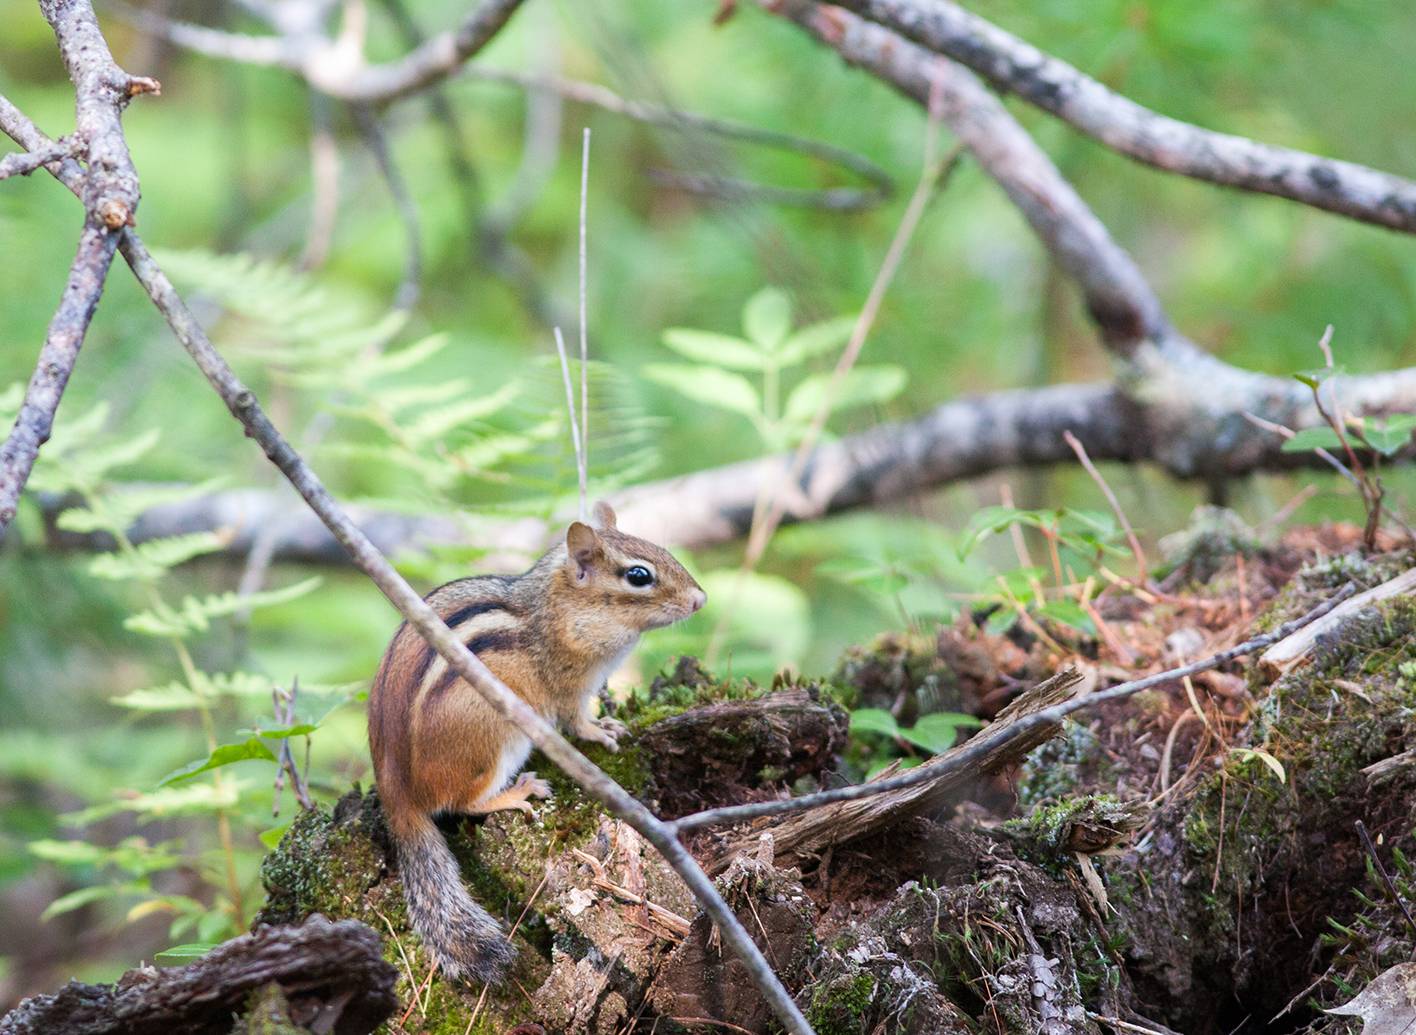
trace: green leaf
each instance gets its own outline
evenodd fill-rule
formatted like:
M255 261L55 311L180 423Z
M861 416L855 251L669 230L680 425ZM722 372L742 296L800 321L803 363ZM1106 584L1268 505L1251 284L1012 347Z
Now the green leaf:
M822 353L830 351L842 346L849 340L857 321L856 316L843 316L813 324L799 330L789 336L778 351L777 358L781 366L791 366Z
M725 368L749 371L761 371L765 365L763 356L752 344L738 337L687 328L671 328L663 332L663 344L689 359Z
M183 966L203 957L220 943L204 942L177 945L157 953L153 959L157 965L166 967Z
M1308 452L1319 448L1330 450L1341 448L1341 441L1336 433L1330 426L1302 428L1282 444L1281 451L1287 453Z
M211 532L199 532L146 541L129 553L120 551L96 556L90 561L89 570L93 576L116 581L138 580L149 581L159 578L169 569L196 557L221 551L226 546L226 538Z
M1361 438L1376 451L1387 457L1393 456L1411 441L1412 434L1416 429L1416 415L1400 414L1388 417L1380 425L1372 418L1365 419L1360 433Z
M912 728L902 730L900 734L906 740L936 755L951 748L957 740L957 731L962 728L976 728L982 725L981 721L973 716L961 713L940 712L923 715Z
M281 727L277 727L269 729L259 728L251 731L254 735L270 739L286 739L301 736L307 736L320 729L320 723L303 722Z
M116 897L130 892L134 889L112 885L97 885L78 889L62 896L51 902L40 915L41 921L47 921L55 917L75 910L92 903Z
M1004 606L999 608L989 615L984 626L985 632L992 636L1004 636L1018 623L1020 617L1016 610L1010 607Z
M1286 783L1286 773L1283 765L1278 759L1268 752L1259 748L1232 748L1231 751L1239 756L1240 760L1245 762L1257 759L1270 770L1281 783Z
M741 414L755 421L759 419L762 411L760 396L756 388L742 375L709 366L693 366L678 364L652 363L642 368L643 375L651 380L669 387L695 401Z
M830 402L829 413L863 405L885 402L899 394L906 384L907 377L903 368L891 365L855 367L847 373ZM828 387L832 379L831 374L818 374L805 378L791 393L785 406L785 419L790 422L805 423L811 420L826 401Z
M275 850L293 823L288 822L260 832L258 836L262 844L270 851Z
M1053 621L1082 632L1089 636L1097 636L1097 630L1091 617L1077 601L1067 598L1047 602L1037 609L1038 613Z
M252 594L244 599L234 592L208 596L199 600L189 595L175 608L165 603L152 609L131 616L124 621L124 627L132 631L148 635L172 638L181 637L208 630L211 619L231 615L245 608L256 609L288 602L313 591L323 581L317 576L282 588Z
M167 787L207 771L248 760L276 761L276 756L259 738L253 736L242 742L220 745L205 758L197 760L170 773L159 782L158 787Z
M1345 368L1341 366L1325 367L1316 368L1295 372L1293 376L1299 382L1315 390L1324 382L1329 379L1345 372Z
M475 398L462 400L438 407L423 410L418 418L405 428L405 433L414 444L423 444L438 440L455 429L475 421L482 420L504 409L520 392L520 384L511 382L491 394Z
M752 296L744 306L742 317L743 327L747 337L764 352L772 353L782 344L791 329L792 310L790 300L783 291L773 287L765 287Z
M850 731L854 734L865 732L882 734L891 737L901 735L898 723L891 713L883 709L875 708L864 708L850 711Z

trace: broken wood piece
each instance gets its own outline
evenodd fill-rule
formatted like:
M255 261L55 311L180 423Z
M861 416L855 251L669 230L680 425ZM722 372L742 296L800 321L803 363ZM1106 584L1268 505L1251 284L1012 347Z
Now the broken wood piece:
M292 1021L308 1031L338 1035L365 1035L384 1021L396 1007L396 969L382 958L381 939L371 928L355 920L331 922L317 915L298 926L266 926L226 942L188 966L164 969L145 967L127 972L114 986L70 982L56 994L31 997L0 1019L0 1035L203 1035L215 1031L230 1031L233 1017L247 1010L255 994L275 983L283 991Z
M806 812L762 819L746 833L731 838L703 860L709 873L721 873L737 854L753 854L763 833L770 830L778 859L800 857L873 833L903 819L941 804L950 792L983 774L1017 762L1058 733L1059 725L1049 724L997 745L975 768L942 772L939 778L867 797L830 804ZM1015 720L1073 697L1084 678L1074 667L1063 670L1021 695L975 737L994 736ZM940 765L963 748L961 744L923 763L922 769ZM888 769L874 779L885 779L892 771Z
M1344 602L1322 617L1269 647L1258 660L1264 675L1272 678L1299 664L1310 652L1320 637L1331 631L1353 614L1382 600L1416 591L1416 567L1405 572Z

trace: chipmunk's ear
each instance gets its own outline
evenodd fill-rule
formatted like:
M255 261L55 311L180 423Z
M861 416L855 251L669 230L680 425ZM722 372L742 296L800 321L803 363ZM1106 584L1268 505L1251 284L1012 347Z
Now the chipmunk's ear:
M585 582L588 578L591 565L600 552L600 544L595 529L577 520L569 526L566 537L568 564L577 582Z
M599 528L612 530L616 529L616 513L607 501L601 500L595 503L592 512L595 525Z

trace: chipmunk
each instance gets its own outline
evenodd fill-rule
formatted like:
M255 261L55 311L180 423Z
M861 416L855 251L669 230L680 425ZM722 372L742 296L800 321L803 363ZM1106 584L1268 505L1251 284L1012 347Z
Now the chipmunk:
M369 736L377 788L398 859L410 921L445 975L494 983L516 954L498 921L472 900L460 880L459 867L433 817L439 813L485 814L511 808L531 814L530 798L548 798L551 787L528 771L511 783L531 751L531 740L502 717L405 622L396 632L381 661L369 697ZM614 511L604 502L595 505L593 524L571 523L564 538L520 577L486 576L455 580L430 593L425 600L493 673L549 721L562 723L573 735L615 749L626 728L615 720L591 718L590 702L645 631L685 619L704 605L707 595L678 561L661 547L617 531Z

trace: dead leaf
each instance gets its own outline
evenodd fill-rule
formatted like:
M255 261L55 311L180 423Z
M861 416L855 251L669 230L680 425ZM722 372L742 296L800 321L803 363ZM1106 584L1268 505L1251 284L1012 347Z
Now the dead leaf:
M1360 1017L1364 1023L1361 1035L1410 1035L1416 1031L1416 963L1403 963L1392 967L1373 980L1361 993L1344 1005L1325 1011L1330 1014Z

